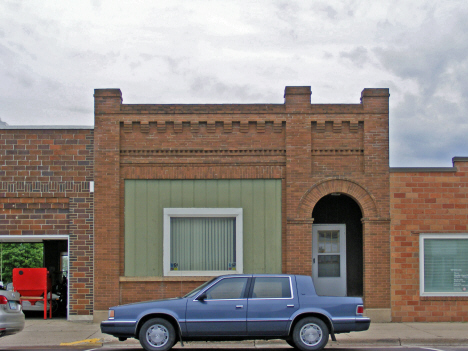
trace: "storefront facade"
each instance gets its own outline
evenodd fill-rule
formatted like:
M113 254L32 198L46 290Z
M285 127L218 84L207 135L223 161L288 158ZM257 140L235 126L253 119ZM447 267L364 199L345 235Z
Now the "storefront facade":
M95 256L95 315L103 318L109 305L184 294L216 273L292 273L313 275L323 294L351 294L365 297L367 314L390 320L390 236L388 146L388 89L364 89L360 104L338 105L311 105L311 87L286 87L284 104L226 105L124 105L120 89L95 90ZM224 244L212 242L211 238L199 237L203 247L196 248L190 237L203 225L208 233L221 224L224 217L230 230L223 235ZM198 267L196 263L202 255L209 260L225 262L219 266ZM353 204L354 212L346 212L349 203ZM313 251L314 240L321 249Z
M119 304L183 295L214 275L228 273L289 273L311 275L320 294L364 297L367 315L375 321L468 321L467 264L462 259L468 240L467 158L456 157L452 168L389 168L389 89L363 89L360 104L311 104L311 87L285 87L284 104L150 105L123 104L120 89L95 89L95 128L22 128L10 127L0 130L2 168L0 172L0 239L67 240L69 259L69 319L105 320L108 307ZM449 280L429 279L448 275Z

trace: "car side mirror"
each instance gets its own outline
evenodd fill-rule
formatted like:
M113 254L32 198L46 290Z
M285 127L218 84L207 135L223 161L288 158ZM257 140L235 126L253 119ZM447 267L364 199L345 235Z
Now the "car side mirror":
M202 293L198 298L197 300L202 301L202 302L207 299L207 297L206 293Z

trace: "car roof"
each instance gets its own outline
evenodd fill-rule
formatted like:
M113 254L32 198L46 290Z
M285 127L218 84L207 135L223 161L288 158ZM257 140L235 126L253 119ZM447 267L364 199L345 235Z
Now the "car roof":
M291 277L296 275L288 274L281 274L283 273L276 274L264 273L266 274L259 273L257 274L234 274L222 275L218 276L218 278L225 277Z

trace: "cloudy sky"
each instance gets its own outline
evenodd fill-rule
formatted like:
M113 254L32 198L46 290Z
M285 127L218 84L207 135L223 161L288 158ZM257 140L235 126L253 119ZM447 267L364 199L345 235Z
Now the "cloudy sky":
M124 103L283 103L284 86L307 85L312 87L312 103L358 103L363 88L390 88L390 163L392 167L449 167L453 156L468 156L468 1L406 0L402 1L348 0L305 1L163 0L154 1L86 0L74 1L0 0L0 119L10 125L93 125L93 92L95 88L118 88L122 90Z

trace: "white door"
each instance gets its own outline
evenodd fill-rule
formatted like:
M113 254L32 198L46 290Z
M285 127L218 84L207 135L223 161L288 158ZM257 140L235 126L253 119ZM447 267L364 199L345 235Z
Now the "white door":
M313 226L312 274L317 294L327 296L347 296L346 263L346 224L318 224Z

